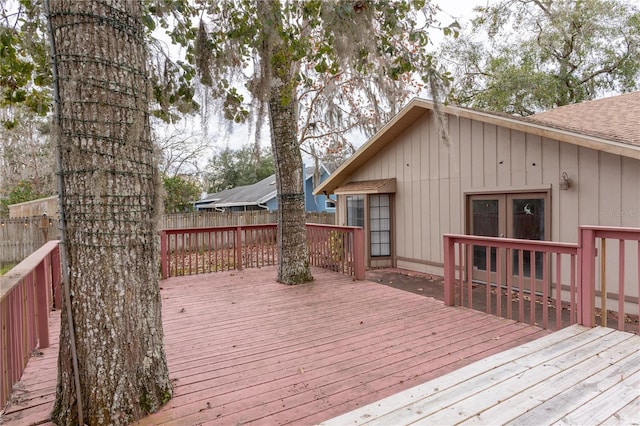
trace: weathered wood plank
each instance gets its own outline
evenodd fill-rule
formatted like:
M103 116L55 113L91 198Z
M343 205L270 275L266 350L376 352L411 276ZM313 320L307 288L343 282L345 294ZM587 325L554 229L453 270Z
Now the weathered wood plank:
M587 424L599 424L605 421L611 414L616 412L637 399L640 391L640 372L637 372L627 377L620 376L619 382L604 391L601 391L592 399L571 413L563 417L558 423L566 425ZM640 421L640 411L637 411L633 423Z
M357 282L335 273L314 269L315 282L299 286L285 286L274 282L275 268L261 269L174 278L161 282L166 353L174 389L174 398L157 413L143 420L139 424L234 424L238 422L314 424L403 390L548 333L540 329L467 309L446 307L439 301L366 281ZM25 405L12 408L14 412L3 416L2 421L8 425L47 421L55 392L58 321L52 321L52 345L42 357L32 358L23 378Z
M624 407L619 410L602 423L602 426L612 426L616 425L625 426L640 423L639 419L640 415L640 396L638 396Z
M434 393L443 392L462 384L467 388L467 393L475 391L475 386L482 386L483 379L492 372L509 363L529 356L558 344L566 344L566 341L574 338L592 340L586 335L587 328L577 326L564 329L547 336L543 339L539 339L489 357L432 381L407 390L350 413L323 423L325 425L360 424L380 418L397 410L401 412L412 404L427 398L434 398ZM445 395L457 395L459 390L453 390ZM472 386L469 380L476 378Z
M640 351L640 336L601 328L589 329L579 326L573 326L536 341L485 359L434 380L322 423L326 425L365 424L369 425L442 424L550 424L557 422L571 424L596 424L607 420L614 422L629 417L637 423L640 412L632 412L640 390ZM613 416L618 410L623 413Z
M619 343L562 371L558 374L520 393L515 394L461 424L506 424L510 422L517 424L526 424L534 419L544 418L547 423L552 423L558 420L573 407L580 405L580 399L584 397L582 392L577 392L575 388L585 381L589 381L604 386L607 380L613 376L632 373L640 370L640 365L636 347L629 345L629 338Z

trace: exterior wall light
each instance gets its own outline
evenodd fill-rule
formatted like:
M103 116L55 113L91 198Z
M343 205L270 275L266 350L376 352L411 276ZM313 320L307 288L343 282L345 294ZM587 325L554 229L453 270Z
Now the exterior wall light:
M572 181L568 176L567 172L563 172L561 176L561 179L559 184L560 190L568 190L572 185Z

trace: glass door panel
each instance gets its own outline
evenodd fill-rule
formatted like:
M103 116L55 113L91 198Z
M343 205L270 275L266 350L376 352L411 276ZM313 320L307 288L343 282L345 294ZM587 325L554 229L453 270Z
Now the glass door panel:
M545 240L546 223L545 218L545 198L519 198L511 197L511 209L509 233L511 238L534 240ZM523 254L522 268L524 277L530 277L533 269L536 279L543 279L543 253L536 252L533 260L530 251L525 250ZM512 250L512 269L516 274L520 270L519 259L519 250Z
M500 235L500 201L497 199L472 199L471 203L472 219L472 235L496 237ZM491 272L496 272L496 248L488 249L481 246L474 246L473 251L473 266L474 270L479 270L486 271L487 267L487 255L490 255L489 263Z

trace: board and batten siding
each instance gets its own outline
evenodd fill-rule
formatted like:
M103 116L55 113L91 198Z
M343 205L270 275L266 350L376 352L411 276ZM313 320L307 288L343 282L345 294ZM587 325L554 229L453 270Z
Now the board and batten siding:
M489 192L530 191L550 191L551 211L551 240L577 243L579 225L596 225L640 227L640 161L566 143L465 118L448 115L449 144L440 141L430 113L422 116L375 156L348 178L346 182L392 178L396 178L394 237L394 250L398 267L427 273L442 274L443 251L442 234L447 233L466 233L466 194ZM637 245L626 250L629 279L637 279ZM559 190L559 182L564 171L573 181L570 190ZM341 202L336 223L345 222L345 203ZM617 282L617 265L610 268L612 275L611 282ZM616 255L617 248L607 246L608 257ZM637 284L633 293L637 296Z

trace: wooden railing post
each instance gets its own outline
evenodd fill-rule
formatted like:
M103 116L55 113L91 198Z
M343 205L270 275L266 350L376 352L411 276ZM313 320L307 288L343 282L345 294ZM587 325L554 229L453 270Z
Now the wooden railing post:
M580 275L578 281L578 300L579 324L589 327L595 326L595 260L596 256L595 241L595 234L593 229L579 227L578 256L579 271Z
M365 247L364 228L358 228L354 230L354 272L356 280L365 280Z
M453 238L445 234L443 238L444 244L444 302L446 306L454 306L455 304L455 242Z
M51 273L52 279L53 301L53 305L55 309L59 310L62 306L62 273L60 255L60 247L58 244L55 249L51 253Z
M167 279L169 276L169 263L168 240L168 235L166 231L162 229L160 239L160 249L161 271L162 279Z
M242 270L243 266L242 255L242 226L237 226L236 231L235 240L235 244L236 262L235 266L237 270Z
M37 331L38 339L38 345L40 349L48 348L50 344L49 339L49 322L50 300L51 285L50 274L50 255L46 255L36 267L36 280L35 284L36 300Z

